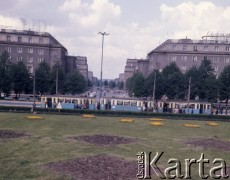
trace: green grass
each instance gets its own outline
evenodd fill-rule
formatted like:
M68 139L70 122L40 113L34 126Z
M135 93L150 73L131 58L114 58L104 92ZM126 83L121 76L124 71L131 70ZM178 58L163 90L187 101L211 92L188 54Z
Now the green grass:
M186 146L184 141L188 139L201 138L208 138L216 136L225 141L230 141L230 123L226 122L217 122L221 125L214 127L207 126L205 121L188 121L168 119L163 121L164 126L154 127L149 124L150 120L143 118L133 118L135 123L122 123L118 121L122 118L116 117L98 117L90 119L82 118L81 116L67 115L38 115L46 118L43 120L29 120L25 117L32 114L14 113L0 113L0 129L8 129L18 131L24 131L32 136L16 139L9 139L6 141L0 141L0 179L63 179L64 176L45 170L42 165L52 162L80 157L101 154L105 154L117 156L125 158L129 160L136 160L136 153L142 151L152 151L153 155L157 152L164 152L164 156L160 160L158 164L163 169L169 166L166 161L170 158L177 158L183 163L185 158L192 158L199 159L201 154L204 153L205 157L213 161L214 158L221 158L225 160L230 167L230 153L224 151L212 149L204 149ZM102 147L68 139L68 136L88 135L91 134L108 134L138 138L137 142L133 144L119 145L107 147ZM188 128L181 125L185 123L191 123L200 125L200 128ZM198 170L194 165L194 179L199 179L198 175Z

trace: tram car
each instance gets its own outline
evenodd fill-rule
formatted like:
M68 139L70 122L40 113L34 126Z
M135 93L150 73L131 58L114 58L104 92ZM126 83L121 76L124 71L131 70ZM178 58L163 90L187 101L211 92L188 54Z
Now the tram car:
M95 99L93 98L82 97L64 96L42 96L41 99L41 108L51 108L68 109L87 109L94 110Z
M207 115L211 114L211 103L206 102L190 101L189 103L186 101L176 101L172 100L166 101L158 101L154 102L151 100L145 100L134 98L101 98L100 100L96 100L96 98L92 97L82 97L60 96L41 96L41 108L48 108L71 109L78 109L101 110L123 111L144 112L168 113L194 114L207 114Z

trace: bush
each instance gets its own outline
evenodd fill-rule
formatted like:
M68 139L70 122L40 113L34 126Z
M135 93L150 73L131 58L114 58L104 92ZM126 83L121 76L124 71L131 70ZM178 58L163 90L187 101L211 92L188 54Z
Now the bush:
M230 116L225 116L207 115L187 114L180 114L162 113L142 112L119 111L111 111L105 110L107 111L98 110L100 111L94 110L83 110L67 109L63 109L43 108L35 108L35 111L39 113L50 114L56 114L71 115L75 114L76 115L89 114L93 114L99 116L106 116L127 117L137 117L141 118L154 117L159 117L168 119L179 120L184 119L193 120L205 120L210 121L210 120L214 121L218 121L220 120L230 122ZM3 112L31 112L31 108L29 107L18 107L0 106L0 111Z

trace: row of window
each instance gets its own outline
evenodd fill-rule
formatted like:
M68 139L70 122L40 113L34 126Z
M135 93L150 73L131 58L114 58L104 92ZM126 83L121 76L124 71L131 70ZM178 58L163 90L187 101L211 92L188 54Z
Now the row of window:
M34 53L34 48L27 48L27 53L31 53L30 54ZM44 49L38 49L38 55L43 55L44 53ZM22 53L23 52L23 48L22 47L18 47L17 49L17 53ZM12 49L11 51L12 48L8 46L7 45L6 50L8 53L11 53Z
M175 61L179 60L186 61L188 60L188 56L168 56L168 60L172 61L176 62ZM211 58L206 57L207 59L212 60L213 63L218 63L220 59L219 57L209 57ZM224 59L224 63L230 63L230 57L225 57ZM198 61L198 56L192 56L192 61L194 62ZM202 59L203 61L203 58Z
M34 58L32 57L27 57L27 62L29 63L33 63L34 62ZM22 56L18 56L17 58L17 62L24 60L23 59L23 57ZM42 63L40 62L44 61L44 58L42 57L38 57L38 63Z
M181 70L186 71L187 70L187 66L185 65L181 65ZM213 67L215 72L219 71L218 70L218 66L214 65ZM195 65L194 64L194 66L195 66Z
M215 47L211 46L205 45L201 48L199 45L199 47L197 46L193 46L193 47L185 45L184 44L181 49L181 46L177 45L173 44L175 45L172 45L172 49L175 50L184 50L182 51L191 50L196 51L200 50L209 51L217 51L215 52L223 51L230 52L230 46L221 47L219 46L213 46Z
M16 37L15 36L13 37L9 35L7 35L6 40L9 42L13 42L11 41L16 42L23 42L34 43L38 43L42 44L44 43L48 43L48 39L46 38L39 37L39 38L28 37L24 37L20 36Z

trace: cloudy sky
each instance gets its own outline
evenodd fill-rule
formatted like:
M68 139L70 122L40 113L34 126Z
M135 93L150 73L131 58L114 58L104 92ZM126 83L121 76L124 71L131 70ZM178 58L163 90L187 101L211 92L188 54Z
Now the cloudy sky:
M6 0L0 0L0 26L8 26L12 28L23 29L20 18L28 19L26 28L49 32L68 49L69 55L77 55L86 56L88 59L89 70L93 71L95 76L100 77L101 46L102 36L97 34L99 31L111 34L105 37L104 52L103 78L117 78L118 74L124 72L125 63L127 58L146 58L147 53L154 49L154 48L167 39L180 38L186 38L199 39L208 32L219 33L230 33L230 0L208 0L210 1L194 0L187 1L183 0ZM37 20L37 25L32 25L32 20Z

